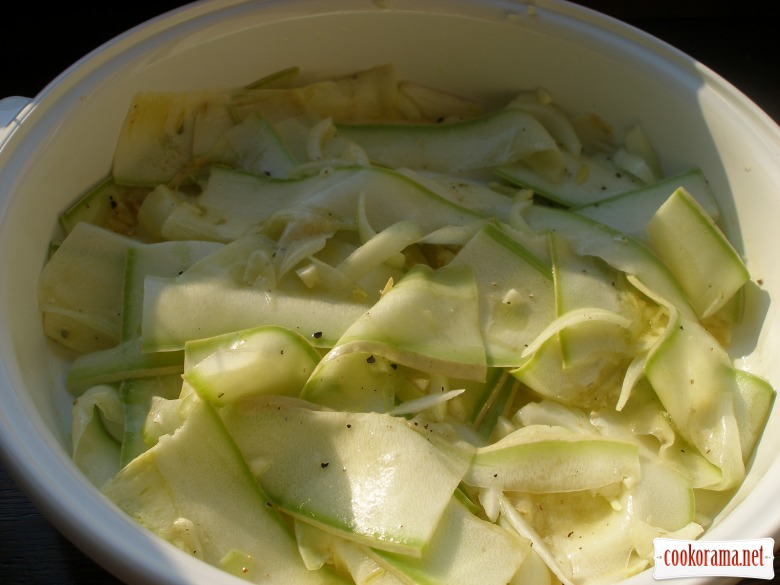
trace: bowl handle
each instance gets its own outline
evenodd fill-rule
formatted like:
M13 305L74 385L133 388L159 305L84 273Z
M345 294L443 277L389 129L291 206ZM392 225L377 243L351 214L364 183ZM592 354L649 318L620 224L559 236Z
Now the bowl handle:
M33 99L19 96L13 96L0 99L0 144L1 146L21 120L22 115L26 110Z

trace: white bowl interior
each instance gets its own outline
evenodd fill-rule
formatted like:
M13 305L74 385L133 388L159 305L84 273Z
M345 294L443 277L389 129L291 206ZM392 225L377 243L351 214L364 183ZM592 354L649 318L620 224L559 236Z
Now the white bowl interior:
M499 104L521 89L543 86L569 111L597 111L619 131L640 120L658 149L667 174L699 166L710 181L724 213L726 230L761 285L751 286L751 309L732 349L741 366L766 377L780 388L780 369L771 358L779 354L778 309L769 301L780 292L780 237L774 224L780 213L779 129L771 120L723 80L670 47L620 23L558 0L536 1L534 9L515 1L464 2L435 0L238 2L225 0L198 3L131 31L79 62L44 91L0 152L0 349L2 353L0 431L5 457L33 498L65 534L128 582L183 583L198 577L212 583L234 581L201 565L150 537L99 497L68 460L71 397L63 388L65 356L43 338L34 289L59 212L109 171L113 148L130 96L139 89L188 89L241 85L288 66L300 66L307 80L393 62L401 76ZM774 487L780 478L778 410L776 406L742 492L753 491L709 535L714 539L776 536L780 524L780 510L774 504ZM630 581L651 582L647 572Z

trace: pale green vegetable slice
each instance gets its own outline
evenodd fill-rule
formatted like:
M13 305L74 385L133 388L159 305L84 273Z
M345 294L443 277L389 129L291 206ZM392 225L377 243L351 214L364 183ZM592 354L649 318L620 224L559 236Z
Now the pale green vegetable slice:
M423 236L416 224L410 221L401 221L371 236L359 246L352 249L348 255L337 260L337 264L333 266L322 260L318 251L315 257L309 257L308 262L296 270L297 274L308 287L324 286L332 290L355 291L363 291L378 279L384 281L376 288L383 288L391 278L402 278L405 261L402 251L419 240ZM327 242L322 251L326 253Z
M728 356L718 343L699 323L671 313L670 320L675 324L670 333L652 352L645 367L645 373L680 434L700 451L705 458L719 468L723 474L720 482L712 487L716 489L729 489L742 481L745 471L739 430L735 414L735 395L737 391L736 372Z
M300 75L300 67L294 66L272 72L247 85L245 89L285 89L290 88L295 79Z
M436 431L433 427L417 432L412 422L378 413L353 413L314 410L307 403L255 398L221 408L222 418L245 458L256 468L259 481L275 505L294 517L351 540L381 549L416 556L421 555L469 464L474 449L464 443L455 443L445 452L438 443L451 441L446 436L434 442Z
M502 368L489 368L485 381L480 381L452 379L456 387L463 388L465 392L452 400L449 406L449 413L459 420L468 423L477 423L484 408L491 403L491 394L495 393L497 388L503 384L507 375Z
M530 541L532 549L543 561L549 570L562 585L573 585L569 574L560 567L550 549L530 523L518 510L504 492L497 495L500 515L498 519L499 523L514 531L521 537Z
M571 207L585 205L641 187L643 182L625 173L620 172L606 155L579 155L563 150L561 154L563 161L562 168L555 173L543 172L522 161L499 166L495 170L496 175L514 185L532 190L543 198L559 204Z
M358 200L357 221L356 219L358 237L361 243L365 243L377 235L377 232L371 224L366 214L366 199L365 195L361 195ZM387 263L395 268L402 269L406 264L406 259L402 252L399 252L387 259Z
M354 281L371 271L400 252L408 246L416 242L423 236L416 223L404 220L391 225L378 233L359 247L336 267L347 279Z
M508 585L553 585L552 576L550 569L536 550L532 547L519 569ZM514 530L511 526L506 525L506 522L502 520L500 524L508 530Z
M148 194L148 189L138 188L133 188L117 185L113 177L109 176L87 192L59 216L59 223L67 236L79 222L84 222L103 227L124 235L132 234L136 224L135 211Z
M210 149L201 155L210 161L241 169L259 175L284 178L297 162L271 124L265 119L259 116L248 116L245 120L227 129Z
M648 524L637 513L643 505L633 501L631 490L612 485L600 490L588 490L563 494L532 494L517 492L500 497L501 516L517 531L532 540L534 549L546 562L552 572L564 583L587 585L624 580L649 567L653 561L652 539L663 535L670 538L693 539L702 533L702 527L692 521L678 530L671 531ZM689 502L690 493L683 489L678 495Z
M112 478L120 469L121 436L123 431L123 406L116 388L109 385L97 385L84 392L75 402L72 410L73 420L71 437L72 459L94 485L99 487Z
M338 411L371 412L388 412L395 403L398 390L407 383L398 365L383 357L374 355L368 352L351 352L326 360L320 361L306 382L300 393L300 398Z
M638 518L649 525L671 532L681 529L693 522L695 518L695 500L694 491L690 483L684 475L671 466L655 458L641 457L641 464L642 480L634 485L631 490L634 512Z
M50 305L42 312L42 324L45 335L80 355L112 347L118 340L118 333L116 329L116 323L97 318L93 315L85 315L82 310Z
M319 362L320 355L310 343L298 333L284 328L273 326L264 326L258 328L230 333L210 338L188 341L185 345L185 359L188 366L184 371L183 378L204 398L216 406L227 404L248 395L269 394L297 396Z
M431 412L437 412L436 419L438 421L438 414L446 405L446 403L465 392L465 389L450 390L445 392L442 387L441 393L434 393L432 392L425 396L419 398L406 401L392 408L388 413L394 416L406 416L414 414L418 415L422 413Z
M628 363L626 359L608 360L592 360L564 367L564 358L559 338L554 335L548 338L516 368L509 370L512 375L542 397L555 400L567 405L598 407L608 403L616 403Z
M384 551L372 550L371 554L379 564L398 576L402 582L418 585L506 585L518 570L530 552L531 546L528 541L474 515L456 499L452 498L428 546L420 559Z
M479 212L457 204L442 197L401 173L388 168L353 166L333 169L328 172L309 177L278 182L281 189L286 183L296 190L302 190L305 197L299 205L333 219L356 223L362 199L366 219L377 233L400 221L411 221L417 225L422 233L426 234L450 225L467 225L484 217Z
M500 228L488 224L469 241L458 253L449 265L463 267L468 266L473 269L479 294L480 325L485 342L486 357L488 365L507 367L522 363L522 352L555 316L552 271L534 255Z
M338 134L332 119L328 118L315 123L309 131L305 144L306 153L310 162L300 166L291 172L296 175L300 173L306 174L312 172L316 169L322 169L331 166L341 166L347 164L356 164L369 167L370 163L366 154L360 146Z
M555 139L558 144L566 151L576 155L582 152L582 143L574 127L565 111L553 102L553 96L543 88L538 88L534 90L521 92L508 104L506 108L516 108L528 112L536 118Z
M671 303L655 295L632 277L628 277L631 282L662 306L667 315L666 329L649 351L644 364L645 375L675 426L680 438L697 449L701 457L720 471L709 485L693 483L694 487L704 487L716 490L728 490L739 484L745 475L745 461L742 454L747 449L740 444L742 436L753 437L750 418L737 418L737 406L760 388L760 378L741 377L727 352L713 335L696 319L681 315ZM694 474L699 479L713 475L697 464ZM740 378L748 384L745 396L740 396ZM759 400L757 404L768 408L771 400ZM764 416L761 412L757 418Z
M638 442L643 453L648 453L662 463L671 467L684 477L690 486L694 489L718 484L722 477L720 469L703 457L697 449L681 438L656 394L646 378L641 378L634 391L621 411L610 408L603 408L591 413L590 418L592 423L603 435Z
M340 537L334 535L326 532L309 523L293 518L292 523L298 549L305 566L311 570L319 569L327 563L334 564L334 550L337 541L341 541Z
M397 363L428 372L484 381L487 371L484 342L479 324L478 294L472 270L468 267L450 265L434 270L422 265L416 265L368 311L348 327L325 360L354 351L375 353Z
M534 549L545 556L565 582L581 585L620 581L648 567L648 560L640 560L632 555L634 547L630 537L632 524L631 507L626 505L625 498L616 500L595 491L587 490L562 494L530 494L517 492L510 495L511 501L502 506L502 513L509 513L509 505L525 522L524 528L535 538Z
M638 318L639 312L635 307L639 302L629 300L621 274L596 257L579 255L573 252L571 243L563 236L553 231L550 235L552 266L557 319L575 312L590 312L589 317L573 326L562 328L558 333L564 366L600 359L622 359L636 353L636 339L644 332L636 323L641 322Z
M519 109L504 109L484 116L463 121L424 125L415 124L338 125L339 134L356 143L364 149L374 163L394 168L406 167L417 169L450 173L492 167L522 159L546 166L558 167L561 163L561 156L557 144L544 127L531 115Z
M183 194L165 184L161 184L150 190L144 198L138 209L137 216L138 226L150 241L158 242L166 239L163 235L162 230L167 219L171 214L186 198Z
M115 152L112 172L117 183L125 185L150 186L168 182L192 161L198 111L208 108L224 109L228 96L221 92L182 92L142 91L133 97L118 137ZM221 124L214 134L219 135L224 128Z
M595 434L596 429L582 409L565 405L548 399L544 399L537 402L529 402L516 411L512 419L520 428L534 425L545 425L563 428L570 432L586 434Z
M405 118L405 111L399 105L399 82L396 69L392 64L383 64L343 76L312 82L298 87L280 88L260 88L234 91L231 96L231 110L240 120L249 115L259 114L269 119L272 123L290 118L297 118L306 122L314 122L331 117L337 122L368 122L380 120L396 120Z
M636 277L650 291L673 304L681 314L695 318L695 312L685 292L664 263L643 243L614 229L567 210L538 206L531 206L525 210L524 217L532 228L541 231L565 233L572 243L575 252L585 255L597 256L614 268L628 275Z
M144 431L154 398L173 400L179 395L182 385L181 377L177 373L157 376L124 379L119 386L119 395L122 401L123 413L123 435L121 444L120 465L123 467L149 448L152 445L145 440Z
M366 547L344 540L335 544L337 562L347 568L356 585L403 585L405 582L391 572L385 569L374 560L366 551Z
M625 329L631 325L631 320L617 313L597 307L584 307L573 309L559 316L540 332L537 336L524 350L521 357L525 358L538 351L547 341L569 329L595 322L601 322Z
M324 188L328 184L335 183L334 179L305 183L301 181L274 180L270 177L246 171L217 165L211 168L208 179L201 193L193 199L181 199L170 211L161 227L161 234L168 239L202 239L227 242L246 234L274 214L306 198L314 185Z
M37 295L38 305L43 314L44 331L49 336L82 354L114 346L120 339L122 312L122 292L126 252L138 243L129 238L89 223L81 222L75 226L43 268L38 282Z
M145 351L173 351L183 349L188 339L218 335L264 325L276 325L297 331L322 347L332 346L354 321L370 307L364 300L346 299L338 295L325 293L315 294L301 290L267 292L263 290L206 279L180 283L164 279L150 278L146 281L145 302L150 308L145 312L143 334ZM193 313L205 317L196 321L191 320ZM220 299L219 305L214 305L214 299Z
M677 188L657 211L646 228L651 246L674 275L690 299L699 317L706 318L721 308L751 277L739 255L714 222L690 194L683 188Z
M776 392L767 380L747 371L735 369L734 374L737 387L734 403L734 413L738 423L743 459L748 462L755 448L766 425L766 421L776 398Z
M700 169L695 168L690 170L629 191L582 206L576 207L572 210L579 214L604 224L627 235L641 239L647 239L646 228L652 217L675 189L682 187L691 194L713 220L717 221L720 213L716 200L710 186Z
M69 390L75 393L93 384L118 382L130 378L152 377L181 373L183 356L180 352L146 353L142 352L141 331L144 281L147 276L174 277L181 273L197 261L221 248L221 244L197 241L163 242L131 246L127 251L125 260L121 316L120 343L112 347L78 356L68 371L67 382Z
M333 582L327 572L309 571L301 561L292 532L274 509L268 505L268 499L252 476L235 444L211 406L196 400L187 404L183 425L173 434L161 437L157 444L130 463L102 488L103 493L136 520L163 538L209 564L218 566L239 551L257 562L242 577L255 583L294 584L321 584Z
M353 322L373 305L373 299L364 297L354 297L337 292L308 288L293 275L269 290L265 273L253 269L252 259L259 253L269 251L268 245L260 239L236 240L237 249L226 249L219 256L205 259L177 278L147 277L145 282L142 333L144 351L174 351L183 349L187 340L204 338L265 325L275 325L296 331L320 347L331 347Z
M467 225L484 217L478 212L456 204L442 197L402 174L391 169L351 165L333 168L321 173L286 179L276 179L227 168L214 168L203 192L191 202L184 200L171 211L162 227L162 235L170 239L210 239L226 242L252 232L277 214L303 213L320 218L318 222L341 226L356 225L361 197L364 201L366 218L377 232L401 221L413 221L424 234L449 225Z
M474 211L487 218L493 218L503 221L508 221L516 197L492 188L482 182L445 174L420 171L401 167L398 172L408 177L438 195L458 205Z
M162 436L173 434L182 424L186 415L181 406L192 392L188 392L186 383L180 384L180 389L179 397L167 398L158 395L152 396L150 402L145 421L141 431L141 437L144 443L150 447L155 445Z
M355 585L403 585L403 581L379 565L370 555L367 547L326 532L308 523L298 520L294 520L295 534L301 556L308 568L316 570L326 564L330 564L350 575Z
M624 148L630 153L637 156L643 161L653 176L658 177L662 176L662 166L658 154L644 128L641 124L635 124L627 130L624 136Z
M645 158L639 154L634 152L630 152L625 146L616 149L611 158L616 167L620 171L631 175L637 178L644 183L648 184L658 180L658 176Z
M251 234L217 247L212 252L201 258L184 271L177 274L156 275L152 274L144 276L161 276L187 282L207 279L224 280L230 283L267 290L275 288L278 283L278 277L271 259L278 245L274 240L261 234Z
M76 357L67 373L66 383L69 391L77 395L93 385L117 383L129 379L176 374L181 374L183 370L183 351L145 353L142 349L142 340L140 336L120 343L112 347L83 354Z
M126 255L122 303L122 326L121 337L123 341L138 337L141 332L144 280L146 276L175 277L191 267L196 262L221 248L221 244L205 241L185 241L181 242L164 242L145 244L129 248Z
M485 382L478 382L467 380L451 379L451 387L463 389L463 393L453 398L448 405L448 413L469 425L481 437L485 440L491 437L500 417L504 415L512 399L518 390L518 382L504 368L489 368Z
M184 91L180 92L150 91L139 92L133 98L122 126L115 151L113 173L119 184L140 185L154 185L170 181L191 164L194 158L212 153L219 141L236 123L260 115L272 122L292 116L303 117L309 121L330 117L343 121L372 120L387 117L399 118L397 82L393 66L381 66L339 80L316 82L300 88L278 89L267 88L220 91Z
M588 154L600 154L613 152L617 146L617 141L612 126L604 119L597 114L592 112L584 112L582 113L570 114L570 121L582 143L584 152Z
M399 106L403 111L412 110L419 113L420 118L434 121L449 118L456 118L473 117L484 114L484 106L475 100L437 88L406 80L402 80L398 82L399 96ZM407 117L412 118L417 117L409 115Z
M569 432L565 429L541 425L520 428L509 435L489 445L477 448L470 470L463 479L467 484L480 487L496 487L504 490L537 493L557 493L599 488L628 479L636 480L641 476L637 445L627 441Z

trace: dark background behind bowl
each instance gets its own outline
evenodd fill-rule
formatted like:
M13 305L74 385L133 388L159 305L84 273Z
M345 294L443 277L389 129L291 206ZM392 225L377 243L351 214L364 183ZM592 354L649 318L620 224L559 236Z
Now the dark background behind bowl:
M780 122L780 65L777 59L778 29L773 9L777 2L749 0L736 3L728 0L580 0L580 4L625 21L671 44L713 69L738 88L776 120ZM17 18L7 15L0 30L0 98L14 95L33 97L75 61L119 34L163 12L184 5L182 1L158 0L153 3L127 3L104 2L85 6L68 3L49 4L44 14L42 6L26 13L20 9ZM120 583L83 555L57 532L23 495L0 461L0 581L9 584L115 585ZM759 581L764 584L780 584L780 577L770 581Z

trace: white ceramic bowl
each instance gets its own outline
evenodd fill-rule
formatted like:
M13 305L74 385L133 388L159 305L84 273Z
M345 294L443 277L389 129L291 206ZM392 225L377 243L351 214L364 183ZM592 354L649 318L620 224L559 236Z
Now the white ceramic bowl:
M233 578L204 565L150 535L103 500L71 463L68 454L71 398L63 386L65 362L42 336L34 289L60 211L109 171L113 146L131 94L140 89L183 89L242 85L268 73L297 64L309 76L338 74L393 61L402 76L499 104L519 89L543 85L567 110L601 112L618 130L640 120L658 149L667 174L699 166L711 182L725 216L725 228L762 286L753 288L750 311L732 349L740 365L766 377L780 388L778 305L769 302L780 294L780 233L775 225L780 215L780 130L767 116L721 78L665 44L613 20L558 0L535 0L533 9L518 1L408 0L291 0L280 2L217 0L192 5L126 33L79 62L37 97L0 137L0 431L0 442L6 463L31 498L66 536L127 583L238 583ZM745 484L728 512L706 536L718 540L777 537L780 523L776 494L780 478L778 409L776 405ZM631 583L652 583L651 572L632 577Z

